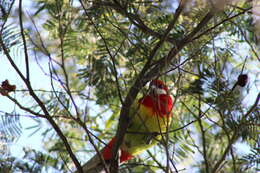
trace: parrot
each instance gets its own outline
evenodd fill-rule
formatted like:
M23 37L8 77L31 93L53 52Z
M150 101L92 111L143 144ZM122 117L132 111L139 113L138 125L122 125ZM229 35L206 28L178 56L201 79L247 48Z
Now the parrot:
M157 144L162 138L167 129L170 124L172 117L173 99L169 91L167 85L162 81L158 79L150 81L149 90L146 95L138 99L136 99L130 108L129 116L130 118L130 123L128 127L122 143L119 149L118 155L118 159L120 163L126 162L151 147ZM104 167L101 162L100 156L96 154L93 158L83 165L83 173L104 173ZM100 153L104 159L107 164L112 156L112 149L115 142L115 137L113 137L107 145L102 149Z

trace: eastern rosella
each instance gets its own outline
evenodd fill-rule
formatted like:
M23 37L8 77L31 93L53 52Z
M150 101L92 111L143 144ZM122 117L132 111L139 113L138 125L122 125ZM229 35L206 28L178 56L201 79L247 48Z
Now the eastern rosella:
M137 100L132 105L130 113L131 121L128 128L121 146L119 152L120 163L124 162L132 158L147 149L154 145L159 141L160 141L168 126L170 122L172 117L172 113L173 101L171 96L166 85L160 80L153 80L150 84L150 89L148 94ZM84 173L99 173L103 170L103 166L100 161L100 156L96 155L85 164L83 166ZM112 140L108 144L101 152L104 159L108 164L112 155L112 148L116 138L112 138Z

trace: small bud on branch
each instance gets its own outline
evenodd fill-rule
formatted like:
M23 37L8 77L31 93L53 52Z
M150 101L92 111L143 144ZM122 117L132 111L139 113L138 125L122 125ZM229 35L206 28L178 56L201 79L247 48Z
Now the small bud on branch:
M4 96L6 96L11 92L15 91L16 87L16 85L12 85L8 83L10 82L7 80L6 80L2 82L0 89L0 94Z

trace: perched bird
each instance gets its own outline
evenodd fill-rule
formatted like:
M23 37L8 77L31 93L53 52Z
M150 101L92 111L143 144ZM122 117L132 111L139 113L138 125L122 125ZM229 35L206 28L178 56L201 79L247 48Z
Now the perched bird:
M151 80L150 85L149 92L144 96L136 100L133 104L130 111L130 123L119 150L119 157L120 163L127 161L137 155L154 145L159 141L160 141L163 135L166 131L167 127L171 121L172 115L173 100L168 90L168 87L160 80ZM84 173L101 173L103 169L103 165L101 163L100 158L97 154L85 164L83 165L83 169ZM100 152L108 165L112 155L112 148L116 138L112 138L112 140Z

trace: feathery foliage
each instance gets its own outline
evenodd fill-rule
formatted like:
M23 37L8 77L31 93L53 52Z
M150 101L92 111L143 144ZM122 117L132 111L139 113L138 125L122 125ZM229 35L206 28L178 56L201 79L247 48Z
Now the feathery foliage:
M145 86L151 79L159 78L166 82L174 98L173 120L166 135L168 139L118 168L120 172L189 172L193 171L204 172L253 172L259 170L259 104L259 50L256 32L257 26L253 9L256 4L245 0L233 1L217 1L195 0L165 0L161 1L119 0L31 0L29 4L32 12L18 6L16 11L9 5L1 4L1 17L0 50L11 63L16 57L9 53L13 45L18 45L24 54L21 58L22 67L15 63L11 65L23 83L22 87L15 91L34 101L27 103L21 98L13 97L12 93L2 97L12 100L20 109L32 115L32 117L46 121L48 125L42 135L46 153L29 149L24 155L32 164L22 164L28 170L43 171L42 166L47 170L53 169L68 173L71 169L80 169L80 162L85 162L100 149L115 135L122 136L127 125L126 115L133 98L138 98L149 90ZM50 83L43 83L41 89L33 86L40 81L32 80L33 72L31 65L35 61ZM3 114L3 132L14 134L18 122ZM236 84L240 74L246 74L250 77L246 86L241 87ZM244 153L239 151L244 147L250 149ZM10 170L16 170L20 166L13 166ZM48 66L43 67L42 63L47 62ZM24 0L19 2L25 5Z

